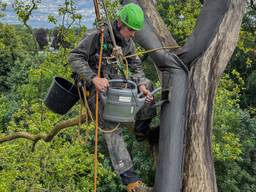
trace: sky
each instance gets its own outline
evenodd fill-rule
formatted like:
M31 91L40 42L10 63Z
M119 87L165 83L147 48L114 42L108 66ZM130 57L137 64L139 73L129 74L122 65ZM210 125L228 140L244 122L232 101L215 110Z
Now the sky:
M58 19L59 25L61 22L61 18L58 14L58 9L64 2L64 0L41 0L41 2L37 10L34 10L32 16L29 21L28 24L32 26L34 28L52 28L56 26L54 25L49 23L48 20L48 15L50 14L54 16ZM82 25L86 25L86 27L91 28L92 28L95 17L94 11L93 0L74 0L77 9L77 13L81 14L83 17L82 21ZM7 8L5 12L6 16L2 18L0 18L0 22L11 24L21 24L21 23L17 18L14 11L13 6L15 0L0 0L1 1L7 3ZM30 2L30 0L23 0L25 3L25 1Z

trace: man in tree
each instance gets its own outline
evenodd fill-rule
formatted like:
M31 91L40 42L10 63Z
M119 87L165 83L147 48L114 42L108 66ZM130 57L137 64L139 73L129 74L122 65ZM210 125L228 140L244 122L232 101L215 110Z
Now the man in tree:
M86 86L90 93L88 97L88 103L92 111L95 113L95 101L96 89L103 92L107 90L109 86L108 79L113 79L120 78L116 64L107 62L103 60L100 77L97 76L100 45L100 31L94 30L87 33L84 39L79 43L78 47L72 50L70 55L69 60L76 75L76 80L81 79L86 82ZM103 134L105 139L113 166L116 172L120 175L123 182L127 187L128 192L145 192L152 191L152 189L146 186L139 178L134 170L132 161L123 139L122 130L118 128L119 129ZM120 48L123 56L130 55L135 53L135 46L132 40L136 31L140 31L144 26L144 14L141 8L137 4L131 3L123 7L118 14L118 18L112 25L113 30L117 46ZM150 82L145 76L139 57L135 56L128 59L129 68L132 73L131 79L138 85L139 91L143 93L146 98L146 102L150 103L154 98L149 94L152 87ZM140 121L137 116L135 124L135 133L138 139L143 139L149 131L149 124L151 123L151 119L155 116L155 111L149 111L147 107L140 115ZM113 51L118 50L113 44L108 26L105 26L103 55L104 57L113 55ZM100 108L99 126L107 130L110 129L114 129L118 126L118 122L103 121L101 103Z

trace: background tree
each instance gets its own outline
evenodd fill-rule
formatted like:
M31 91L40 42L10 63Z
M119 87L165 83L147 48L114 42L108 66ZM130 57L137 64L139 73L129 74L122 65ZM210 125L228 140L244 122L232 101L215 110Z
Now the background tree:
M93 136L89 136L88 143L83 143L84 133L88 128L92 133L93 125L83 125L80 129L80 138L78 132L79 128L75 126L56 136L50 143L38 142L35 152L31 153L31 142L22 139L11 142L2 143L0 149L0 188L9 191L45 190L56 191L64 190L69 191L92 191L92 144ZM240 54L234 54L231 61L236 61L228 66L227 70L228 74L223 77L219 84L214 111L213 153L215 161L215 166L219 191L228 192L241 191L254 192L256 183L252 170L249 151L255 147L255 130L256 124L251 112L246 111L246 107L240 108L242 97L248 97L244 93L244 88L247 84L244 76L235 65L244 62L239 60L239 55L249 53L246 48L252 45L243 42L250 42L251 35L244 36L240 31L240 38L238 46ZM40 113L41 108L38 102L38 81L42 72L43 76L42 94L45 95L53 77L56 73L70 80L71 71L66 61L69 49L64 50L61 46L57 52L49 52L46 48L40 58L40 65L36 68L30 65L24 70L19 59L15 59L15 69L7 74L15 79L16 71L26 71L25 81L10 81L8 94L1 92L0 101L0 123L5 133L0 135L0 139L19 131L24 131L35 134L43 132L47 133L53 128L53 122L58 122L61 117L52 113L43 106L44 114L42 123ZM159 1L157 6L165 22L179 44L183 45L193 30L201 6L199 1L187 0L182 2L184 6L178 1ZM151 160L147 143L136 143L131 135L127 134L126 139L135 158L134 161L140 175L149 183L154 184L154 165ZM99 182L98 191L123 191L120 181L111 170L109 159L100 155ZM25 46L22 51L26 51L24 63L28 63L31 53L34 49L31 45L31 36L27 38L25 33L19 34L23 29L14 27L15 31L14 39L18 38L17 43ZM73 46L81 39L85 30L76 33L77 29L69 28L65 37ZM74 109L71 113L62 118L66 120L75 116L79 113ZM150 73L155 68L144 64L152 78L156 77ZM162 2L169 11L163 11ZM100 151L105 152L102 144ZM6 41L3 34L2 42ZM9 59L5 56L0 59ZM2 76L7 79L6 74ZM256 65L252 62L252 67Z
M42 28L38 29L37 29L35 33L36 39L39 46L39 49L41 50L45 49L43 48L48 45L48 31L46 29Z
M254 82L255 80L254 75L256 68L256 61L255 46L256 38L255 40L256 34L256 23L255 25L256 10L255 1L247 0L246 12L244 16L242 25L240 33L240 38L237 46L234 53L234 57L232 57L231 61L227 67L226 71L231 74L233 70L235 70L240 73L241 77L245 80L246 91L243 92L241 99L241 107L246 108L250 107L253 108L255 107L255 103L253 98L251 97L253 93Z
M70 43L66 41L65 42L65 37L62 32L63 30L64 29L56 28L55 28L53 32L53 38L51 46L55 49L57 49L55 50L59 49L59 47L69 48L70 47Z
M4 12L6 8L7 4L1 1L0 2L0 18L6 15L5 14Z

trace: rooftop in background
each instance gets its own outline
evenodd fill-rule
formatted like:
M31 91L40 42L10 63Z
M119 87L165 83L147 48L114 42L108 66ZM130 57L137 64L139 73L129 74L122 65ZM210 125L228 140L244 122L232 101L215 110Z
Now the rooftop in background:
M64 0L42 0L40 4L39 5L38 9L34 10L32 16L29 21L28 23L34 28L51 28L55 27L55 25L48 22L48 15L52 15L58 19L58 24L62 23L61 22L61 16L58 15L58 8L64 4ZM81 14L83 18L82 19L81 23L82 25L86 25L88 28L92 28L95 17L94 11L93 2L92 0L84 0L82 1L78 0L74 0L76 9L78 10L77 13ZM7 7L5 12L6 16L2 18L0 22L11 24L21 24L21 23L16 16L15 12L13 8L14 0L2 0L2 2L7 3Z

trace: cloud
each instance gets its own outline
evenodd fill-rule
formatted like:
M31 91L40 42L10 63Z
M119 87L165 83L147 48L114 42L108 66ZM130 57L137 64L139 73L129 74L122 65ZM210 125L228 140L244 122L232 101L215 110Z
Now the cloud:
M38 9L34 10L32 16L29 21L29 23L32 27L36 27L49 28L54 27L53 25L49 24L48 19L48 15L52 15L58 19L60 23L61 22L61 18L58 14L58 9L59 9L61 5L62 7L64 2L63 0L42 0L40 4L38 5ZM81 14L83 18L82 20L82 24L87 26L87 27L91 28L93 23L95 19L94 9L92 1L88 0L81 1L79 0L74 0L75 2L75 8L77 9L77 13ZM2 2L6 2L8 4L6 12L6 16L2 19L3 22L11 24L16 24L20 23L17 18L14 10L13 7L14 0L2 0Z

